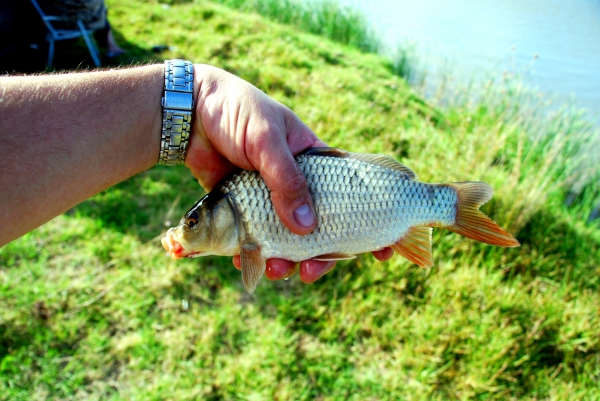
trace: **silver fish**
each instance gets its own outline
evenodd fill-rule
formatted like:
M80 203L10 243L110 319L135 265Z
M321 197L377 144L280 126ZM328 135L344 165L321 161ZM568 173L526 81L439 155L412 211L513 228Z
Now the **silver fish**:
M467 237L494 245L506 247L520 246L518 240L477 209L492 197L493 191L488 184L481 182L466 182L435 184L419 182L413 171L388 156L381 155L352 153L334 148L312 148L296 157L296 161L307 180L317 216L317 228L311 233L303 236L292 233L282 223L276 214L270 198L270 192L258 172L242 170L224 181L192 207L182 219L179 226L170 229L161 242L172 258L193 257L211 255L241 256L243 283L249 292L253 292L266 267L266 259L279 258L297 262L308 259L327 260L351 259L358 254L389 247L418 265L428 267L433 265L431 246L432 227L443 227Z

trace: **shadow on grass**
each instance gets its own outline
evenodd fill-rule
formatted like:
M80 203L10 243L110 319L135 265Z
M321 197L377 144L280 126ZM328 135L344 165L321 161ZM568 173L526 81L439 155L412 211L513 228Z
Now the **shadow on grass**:
M36 376L40 374L48 374L50 370L61 370L65 368L69 359L77 352L77 342L85 336L83 331L73 336L58 335L46 326L43 320L37 315L26 324L0 324L0 384L2 380L14 390L19 389L26 393L35 385L34 381Z
M548 368L554 369L565 362L565 355L559 346L559 320L547 321L538 320L540 316L532 310L515 306L502 309L503 315L521 328L523 334L518 337L518 344L511 353L511 359L517 361L527 359L529 363L521 365L515 362L509 366L505 372L512 377L518 378L519 382L518 388L526 389L527 393L535 388L535 375L533 371L538 370L542 371Z
M170 226L178 224L179 220L190 207L204 195L204 191L185 167L181 166L175 167L155 166L148 170L120 183L76 206L66 214L73 216L85 216L100 221L102 226L137 236L141 242L145 242L158 236Z
M600 241L598 236L593 234L590 230L578 229L575 224L570 224L564 220L557 220L556 215L542 209L519 233L519 239L522 243L525 255L521 255L511 268L506 270L506 279L509 280L516 275L530 279L537 277L545 277L564 284L575 284L578 288L596 290L600 287L599 269L596 258L590 258L590 255L597 255L600 248Z

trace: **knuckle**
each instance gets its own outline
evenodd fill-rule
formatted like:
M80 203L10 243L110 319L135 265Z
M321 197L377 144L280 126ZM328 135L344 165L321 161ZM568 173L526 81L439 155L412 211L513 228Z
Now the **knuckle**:
M297 170L293 172L284 180L283 190L285 191L284 195L288 198L293 198L291 199L300 198L306 196L308 189L305 177L301 172Z
M280 133L278 129L273 124L268 121L255 121L248 127L246 132L247 144L251 152L254 153L265 156L266 152L273 147L274 140Z
M253 128L252 132L249 133L253 142L254 146L258 149L263 149L267 147L270 143L272 141L271 136L273 136L274 132L270 123L265 121L256 124Z

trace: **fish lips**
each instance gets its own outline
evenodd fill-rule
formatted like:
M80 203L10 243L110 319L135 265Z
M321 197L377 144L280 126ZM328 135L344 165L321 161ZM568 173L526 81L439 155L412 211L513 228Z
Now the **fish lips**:
M171 230L168 231L166 236L161 239L161 243L167 252L170 257L174 259L188 258L192 258L202 256L204 252L194 251L190 252L186 252L181 244L173 238Z

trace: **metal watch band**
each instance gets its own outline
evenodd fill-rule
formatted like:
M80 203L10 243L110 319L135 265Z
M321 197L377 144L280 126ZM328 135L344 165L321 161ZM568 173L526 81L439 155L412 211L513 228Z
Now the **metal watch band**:
M165 78L164 95L162 98L163 114L162 137L158 163L172 166L184 163L189 141L192 118L193 102L193 64L189 61L174 59L176 60L165 60Z

